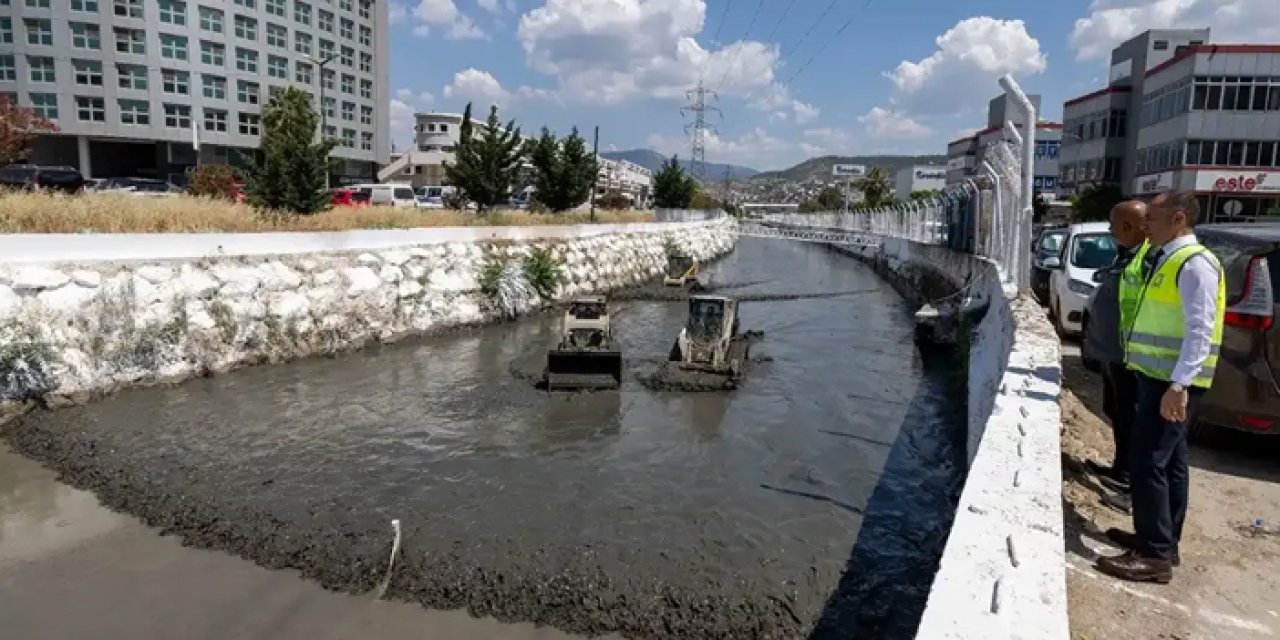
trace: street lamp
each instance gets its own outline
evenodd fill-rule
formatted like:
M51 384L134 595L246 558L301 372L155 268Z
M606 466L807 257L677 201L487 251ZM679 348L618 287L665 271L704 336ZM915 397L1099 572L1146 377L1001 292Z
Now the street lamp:
M323 140L327 126L327 106L325 102L325 91L324 68L337 57L336 53L320 60L308 54L304 57L318 66L319 71L318 76L320 83L320 91L319 91L321 111L320 135L320 139ZM326 152L325 161L325 187L327 191L330 187L330 168L328 165L328 155Z

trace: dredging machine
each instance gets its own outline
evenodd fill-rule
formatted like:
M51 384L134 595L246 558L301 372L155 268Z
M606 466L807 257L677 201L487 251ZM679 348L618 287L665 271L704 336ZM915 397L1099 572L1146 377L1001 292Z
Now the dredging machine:
M610 324L610 316L606 298L597 296L575 298L569 305L563 319L560 343L548 352L544 381L548 390L598 390L619 388L621 380L622 361L621 352L614 347Z

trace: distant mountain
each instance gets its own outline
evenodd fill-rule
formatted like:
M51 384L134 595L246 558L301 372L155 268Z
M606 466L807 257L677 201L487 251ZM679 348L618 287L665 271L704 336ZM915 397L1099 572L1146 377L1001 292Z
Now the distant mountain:
M945 165L947 158L943 155L898 156L877 155L844 157L840 156L824 156L808 160L788 169L758 173L751 177L751 182L761 182L773 180L783 180L791 182L801 182L813 178L822 179L832 177L832 166L836 164L847 164L864 165L868 168L880 167L886 170L892 178L897 171L906 167L929 164Z
M651 149L637 149L622 151L602 152L599 156L613 160L625 160L647 168L655 172L659 171L667 158ZM756 170L745 166L711 163L705 164L707 180L718 181L724 178L726 167L732 179L748 178L760 173ZM689 171L690 166L687 158L682 156L678 159L682 167Z

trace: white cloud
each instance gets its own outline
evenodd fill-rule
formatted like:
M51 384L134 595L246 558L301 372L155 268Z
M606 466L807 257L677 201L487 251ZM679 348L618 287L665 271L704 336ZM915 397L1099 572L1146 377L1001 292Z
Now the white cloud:
M442 30L446 38L451 40L485 38L484 32L476 25L472 19L459 11L453 0L419 0L418 5L412 10L412 15L417 24L413 30L414 36L427 37L434 28Z
M1214 42L1242 43L1273 42L1280 40L1280 3L1275 0L1093 0L1088 15L1076 21L1070 39L1079 59L1105 59L1113 47L1127 39L1149 29L1174 28L1211 28Z
M413 128L415 123L414 115L419 112L427 110L434 102L436 98L428 91L415 92L407 88L401 88L395 92L395 96L390 102L390 131L392 140L397 150L412 148L415 143Z
M472 102L477 107L486 109L490 105L504 106L521 99L556 98L554 94L545 90L522 86L513 91L508 90L489 72L473 68L469 68L455 73L452 82L442 89L442 96L459 103Z
M892 70L883 74L893 82L895 106L911 114L952 114L964 111L999 93L998 78L1004 74L1024 75L1042 73L1047 67L1047 58L1041 51L1039 42L1029 34L1022 20L999 20L989 17L981 16L962 20L936 39L937 48L932 54L916 62L905 60Z
M801 125L816 118L820 115L820 110L815 106L796 100L792 104L795 121Z
M403 23L408 14L408 9L403 3L397 2L390 2L388 8L388 12L389 24L396 25Z
M704 0L547 0L545 5L522 16L517 33L532 68L556 78L566 99L614 105L635 98L683 99L686 91L702 78L711 89L718 89L726 96L745 96L773 85L780 52L776 46L752 41L735 42L713 52L702 48L695 39L705 22L706 6Z
M919 138L931 135L933 131L900 111L878 107L874 107L864 115L857 118L858 122L864 124L869 135L874 138Z
M476 4L482 8L490 12L496 13L501 10L501 5L499 4L499 0L476 0Z

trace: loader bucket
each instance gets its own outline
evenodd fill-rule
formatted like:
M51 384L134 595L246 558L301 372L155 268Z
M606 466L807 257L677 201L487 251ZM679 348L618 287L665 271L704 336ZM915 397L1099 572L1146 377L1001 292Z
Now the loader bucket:
M553 350L548 353L546 372L546 379L548 390L574 390L615 389L620 386L622 363L621 353L617 351L593 350Z

